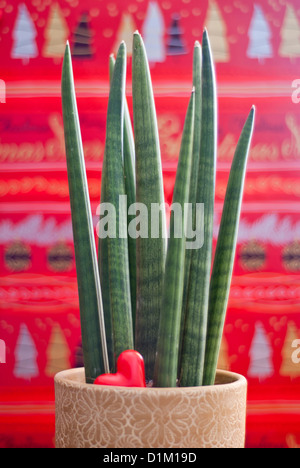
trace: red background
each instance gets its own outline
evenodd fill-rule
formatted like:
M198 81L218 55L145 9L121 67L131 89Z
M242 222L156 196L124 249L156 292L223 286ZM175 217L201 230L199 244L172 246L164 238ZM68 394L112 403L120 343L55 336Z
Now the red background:
M53 374L66 366L80 365L80 328L60 100L61 50L65 40L69 39L72 48L75 80L93 214L100 199L101 166L104 146L108 83L108 59L121 35L125 17L130 19L130 24L143 33L149 6L149 0L84 0L61 0L54 3L46 0L18 1L0 0L0 42L1 54L0 77L6 84L6 103L0 103L0 337L6 343L6 364L0 364L0 446L54 446L54 403ZM216 235L232 156L244 121L252 105L257 106L257 117L247 174L235 266L219 366L244 374L249 382L246 445L250 447L295 447L300 445L300 365L292 362L292 341L300 337L300 184L299 106L292 101L292 81L299 78L300 52L300 10L297 0L257 0L256 4L263 13L264 23L252 23L255 12L253 2L246 0L232 1L165 0L158 4L163 26L154 33L161 38L160 46L165 54L162 63L150 63L157 109L163 162L166 201L171 201L184 116L191 88L193 43L201 38L202 29L206 24L213 44L221 49L215 50L219 113L219 142L215 230ZM90 57L77 56L74 34L84 12L88 14L88 39ZM182 47L176 56L166 53L174 14L178 15L178 30ZM21 4L26 6L30 21L19 30L17 24ZM128 102L131 110L130 72L131 58L128 54ZM210 13L217 11L217 23L209 22ZM51 21L56 14L59 19L58 33ZM293 25L285 19L292 10ZM28 49L19 46L26 38ZM16 49L22 57L15 58ZM292 52L283 54L284 47ZM249 56L250 49L257 57Z

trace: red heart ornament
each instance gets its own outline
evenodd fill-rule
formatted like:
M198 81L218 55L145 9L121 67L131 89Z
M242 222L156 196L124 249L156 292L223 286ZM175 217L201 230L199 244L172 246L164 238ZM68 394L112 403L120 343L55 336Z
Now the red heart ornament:
M134 350L126 350L120 354L117 363L117 372L109 374L103 374L99 376L95 379L94 384L99 385L119 386L128 387L146 387L145 376L144 362L143 357L139 353Z

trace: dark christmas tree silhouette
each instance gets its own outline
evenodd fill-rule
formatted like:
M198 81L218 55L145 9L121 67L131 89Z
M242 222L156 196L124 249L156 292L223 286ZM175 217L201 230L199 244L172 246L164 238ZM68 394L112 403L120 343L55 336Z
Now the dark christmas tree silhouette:
M72 56L80 58L89 58L93 56L93 52L92 45L93 35L92 31L90 27L89 17L88 13L84 12L81 17L80 21L77 26L74 34Z
M180 15L175 13L172 17L172 23L170 27L167 32L167 55L179 55L186 54L187 50L183 38L183 31L180 26L179 21L180 23Z

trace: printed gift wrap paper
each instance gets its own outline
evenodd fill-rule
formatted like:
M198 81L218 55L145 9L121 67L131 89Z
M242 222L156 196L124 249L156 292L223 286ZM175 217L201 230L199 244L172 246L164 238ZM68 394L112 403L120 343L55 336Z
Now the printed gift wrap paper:
M199 2L195 0L165 0L161 2L154 0L131 0L125 4L120 0L86 0L82 6L78 0L63 0L52 2L45 0L20 1L2 0L1 7L2 11L0 36L4 54L6 75L20 81L20 65L24 65L21 76L32 78L32 68L43 80L59 76L58 68L52 66L61 63L66 40L70 40L73 56L78 59L74 66L82 77L92 74L99 79L107 74L106 58L117 49L121 39L126 41L129 58L132 52L132 33L137 29L142 33L155 76L163 77L167 70L172 72L180 70L187 74L190 55L195 40L200 38L204 26L208 29L216 63L222 74L235 79L240 75L264 78L289 77L294 70L294 63L300 58L300 33L299 6L296 0L258 0L254 2L247 0L232 1L206 0Z
M241 129L252 105L257 107L256 125L248 166L230 298L218 367L242 373L248 380L247 447L296 447L300 445L300 365L297 344L300 338L300 138L299 96L300 92L300 8L297 0L204 0L129 0L85 0L40 0L24 1L0 0L0 171L0 343L1 347L0 378L0 446L53 446L54 424L53 375L60 370L82 365L82 356L77 289L61 109L60 88L61 67L66 41L70 41L89 188L95 228L97 223L96 209L99 205L108 95L108 57L115 53L121 40L126 41L128 57L127 100L132 115L131 76L132 33L137 29L142 33L147 51L153 82L163 163L165 199L171 203L184 119L192 83L192 54L195 40L201 40L203 26L208 29L216 66L219 112L218 156L213 248L215 248L230 166Z

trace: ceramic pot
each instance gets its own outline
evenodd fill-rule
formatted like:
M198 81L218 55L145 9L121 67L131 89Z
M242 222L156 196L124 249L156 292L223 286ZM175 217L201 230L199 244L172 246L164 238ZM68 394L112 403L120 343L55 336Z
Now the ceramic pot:
M131 388L102 386L86 384L84 378L84 368L64 371L55 376L56 447L61 448L215 448L243 448L245 440L245 429L247 382L243 376L225 371L217 371L215 386L176 388Z

